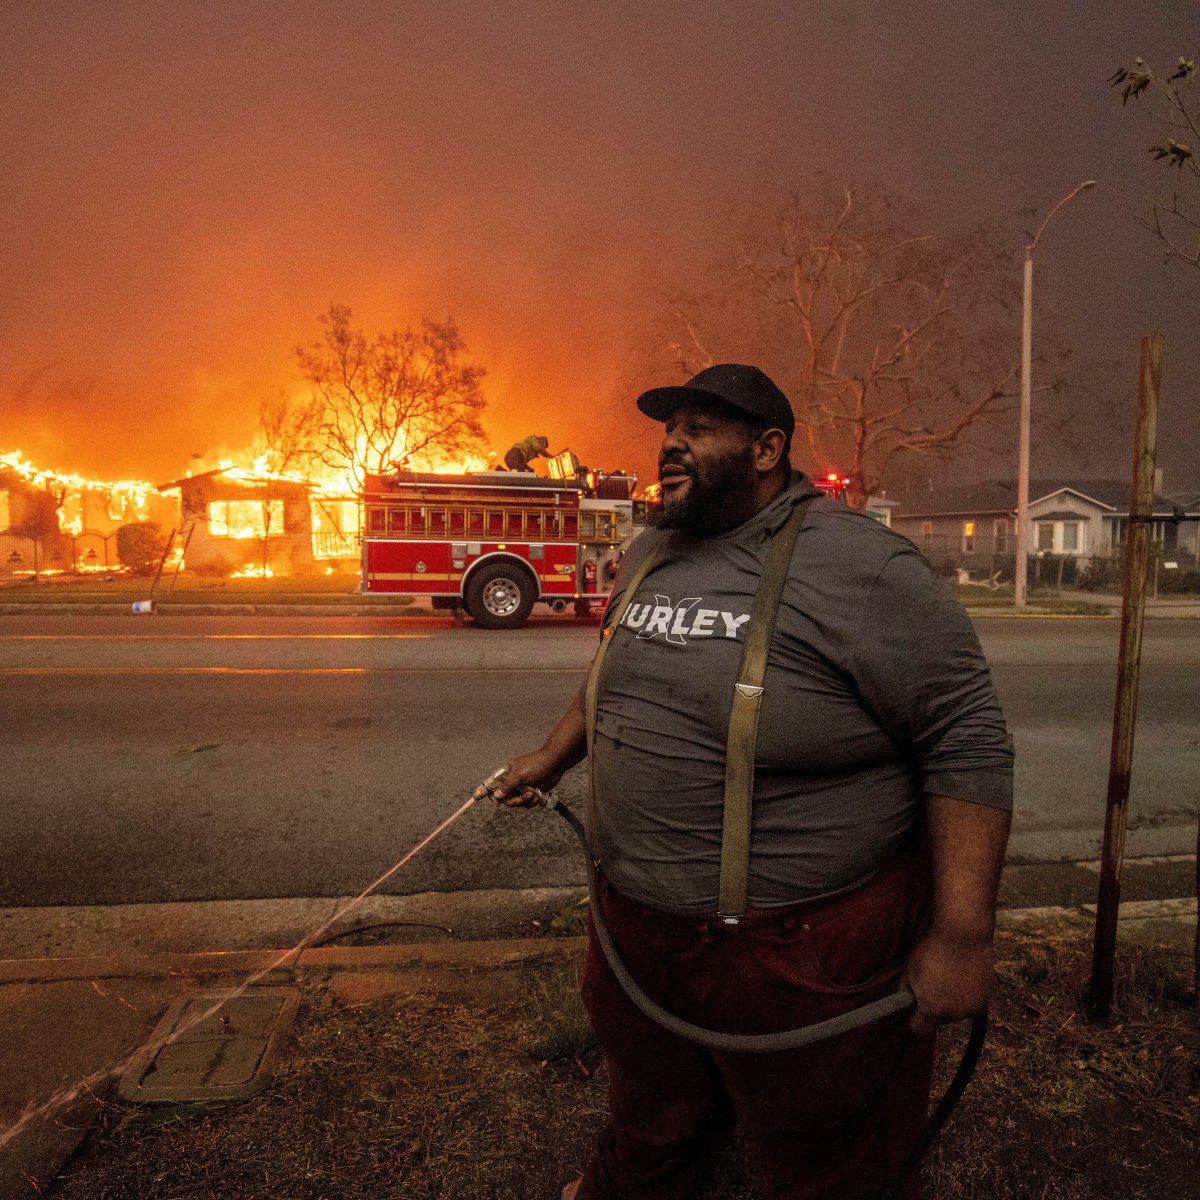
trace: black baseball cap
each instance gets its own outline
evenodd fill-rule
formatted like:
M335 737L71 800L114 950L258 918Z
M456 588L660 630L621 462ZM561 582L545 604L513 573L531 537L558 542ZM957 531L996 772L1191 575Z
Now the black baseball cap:
M642 393L636 401L639 410L654 420L665 422L674 410L682 404L716 400L766 421L770 427L783 430L789 437L794 433L795 417L788 399L773 381L759 368L742 364L724 363L706 368L681 385L655 388Z

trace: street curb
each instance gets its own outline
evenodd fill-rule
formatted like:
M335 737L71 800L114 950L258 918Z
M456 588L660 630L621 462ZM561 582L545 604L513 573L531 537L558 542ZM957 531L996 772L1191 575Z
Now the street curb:
M317 604L221 603L203 604L157 603L154 616L295 616L299 617L342 616L350 617L377 616L389 617L434 615L426 607L389 601L374 603ZM132 615L132 604L123 602L71 603L6 603L0 600L0 616L71 616ZM1111 621L1119 619L1119 612L1111 610L1101 613L1066 613L1030 611L1020 612L966 605L967 614L974 619ZM1200 620L1200 613L1175 613L1168 607L1147 608L1146 619Z
M563 936L351 947L341 946L309 948L293 959L291 949L124 955L96 957L0 960L0 984L94 980L110 978L206 977L280 970L400 968L419 966L458 969L491 969L534 959L578 956L587 939L581 936ZM1031 929L1063 924L1078 925L1094 921L1094 904L1074 906L1041 906L997 911L997 926L1002 929ZM1122 903L1119 920L1139 923L1153 918L1191 926L1198 916L1195 897Z
M581 951L586 939L574 936L437 943L413 943L383 946L310 948L294 959L290 949L174 954L134 955L87 958L0 960L0 984L120 978L199 977L247 973L268 969L287 971L298 969L347 969L421 966L455 968L496 968L535 958L569 957Z

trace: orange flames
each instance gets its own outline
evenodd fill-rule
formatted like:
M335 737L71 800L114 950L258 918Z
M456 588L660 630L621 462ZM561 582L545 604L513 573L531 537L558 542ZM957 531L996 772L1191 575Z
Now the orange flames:
M313 559L329 561L358 558L361 523L359 491L351 470L333 470L318 464L309 472L271 470L271 455L248 452L206 463L195 458L183 478L219 470L225 479L246 486L246 499L214 499L208 503L207 520L212 535L236 542L265 542L284 534L284 500L270 494L270 483L301 485L309 489ZM115 560L109 565L106 532L124 524L157 519L165 525L173 519L162 506L166 501L155 485L143 480L104 481L69 472L36 466L17 451L0 453L0 475L7 471L34 489L52 495L60 533L76 539L93 533L105 538L105 562L76 543L76 571L102 571L116 566ZM405 465L408 469L441 473L462 473L489 469L487 460L474 454L456 458L434 453L415 457ZM238 568L231 578L268 578L276 574L269 565L246 563ZM0 486L0 531L9 526L9 493Z
M90 505L103 505L104 514L109 522L125 523L148 519L150 499L158 494L152 483L138 480L103 481L35 466L19 450L0 454L0 471L8 470L34 488L52 493L58 501L57 517L60 530L69 535L83 534Z

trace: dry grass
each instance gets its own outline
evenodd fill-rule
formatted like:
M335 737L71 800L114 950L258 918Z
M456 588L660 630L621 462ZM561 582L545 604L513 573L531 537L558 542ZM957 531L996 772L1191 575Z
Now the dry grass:
M305 1002L290 1054L267 1090L246 1104L208 1113L192 1110L110 1110L98 1134L53 1188L52 1195L73 1200L317 1200L549 1200L585 1159L604 1110L603 1072L575 990L574 967L550 961L469 977L454 993L480 992L482 1002L468 1005L418 991L348 1009L330 1002L320 978L304 979ZM1087 1024L1076 1002L1087 970L1087 945L1078 935L1003 934L992 1036L974 1085L929 1159L930 1200L1135 1200L1200 1198L1200 1027L1189 1005L1188 964L1182 952L1124 950L1116 1024L1103 1028ZM709 1200L753 1200L755 1192L736 1153L709 1190ZM956 1052L957 1037L946 1038L947 1059Z
M1192 1006L1188 956L1177 950L1122 947L1114 1022L1099 1026L1087 1020L1079 1003L1090 965L1090 943L1079 933L1055 935L1010 932L1002 935L998 963L1000 980L993 1006L992 1033L976 1079L948 1132L930 1157L931 1193L939 1200L1164 1200L1196 1200L1200 1195L1200 1023Z

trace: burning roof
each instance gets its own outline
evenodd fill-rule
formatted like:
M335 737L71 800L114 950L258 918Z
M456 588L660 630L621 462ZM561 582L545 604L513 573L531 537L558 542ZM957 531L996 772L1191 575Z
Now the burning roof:
M0 453L0 479L7 475L33 489L53 495L56 505L59 528L64 533L76 535L103 519L104 523L119 524L150 519L152 501L158 498L156 490L149 482L138 480L103 481L76 474L37 466L25 458L19 450Z

